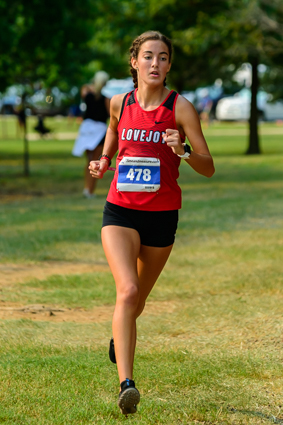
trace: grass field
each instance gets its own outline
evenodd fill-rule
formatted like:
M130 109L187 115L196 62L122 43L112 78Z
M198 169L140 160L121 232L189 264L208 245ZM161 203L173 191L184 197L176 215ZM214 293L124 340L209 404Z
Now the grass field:
M0 424L60 425L136 423L141 424L283 424L282 399L283 371L283 265L283 128L272 124L261 124L262 155L244 156L247 145L246 126L242 124L215 124L204 132L215 161L216 175L210 180L194 173L185 163L181 164L179 181L183 191L183 202L176 241L171 257L149 298L148 304L138 323L138 337L134 378L141 393L141 401L137 414L127 419L121 415L116 404L119 384L115 366L108 360L108 344L111 333L111 319L115 301L115 287L100 243L100 229L104 202L112 176L110 172L98 185L97 196L93 201L81 197L84 159L71 157L73 140L48 139L30 142L30 178L23 177L22 143L17 137L0 141ZM74 123L69 124L63 119L48 123L56 125L57 133L77 131ZM10 122L9 132L16 131Z

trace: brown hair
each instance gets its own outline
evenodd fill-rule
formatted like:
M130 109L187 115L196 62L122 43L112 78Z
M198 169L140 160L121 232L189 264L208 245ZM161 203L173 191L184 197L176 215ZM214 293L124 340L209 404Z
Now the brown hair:
M129 60L130 67L130 71L132 75L134 86L136 89L138 87L137 70L133 67L131 63L131 59L133 58L137 59L141 45L145 42L149 40L159 40L165 43L168 48L169 54L169 63L171 63L171 61L173 50L172 44L171 40L164 35L157 31L147 31L142 34L136 38L133 42L131 47L130 48L130 62ZM163 83L165 87L166 84L166 77Z

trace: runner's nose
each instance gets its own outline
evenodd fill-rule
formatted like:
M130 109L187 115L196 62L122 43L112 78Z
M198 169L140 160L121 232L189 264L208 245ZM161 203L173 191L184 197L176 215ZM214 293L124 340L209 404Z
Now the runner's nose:
M153 68L157 68L158 66L158 59L155 57L153 57L152 62L152 66Z

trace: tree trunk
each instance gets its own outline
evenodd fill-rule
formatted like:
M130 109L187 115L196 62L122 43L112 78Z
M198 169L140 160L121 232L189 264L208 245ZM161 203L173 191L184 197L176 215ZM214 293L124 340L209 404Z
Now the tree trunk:
M28 177L30 175L29 168L29 146L27 136L27 126L25 121L24 128L24 176Z
M28 141L25 133L24 140L24 176L28 177L29 175L29 158Z
M258 119L257 96L259 84L258 71L258 57L254 57L251 61L252 69L252 74L251 97L251 107L250 111L249 130L249 145L246 154L260 154L260 147L258 129Z
M24 146L23 158L24 166L24 175L25 177L29 177L30 173L29 168L29 145L27 135L27 123L26 106L27 108L26 99L26 94L25 92L22 96L22 106L21 104L22 109L20 117L21 117L21 121L23 125L24 135L24 140L23 138Z

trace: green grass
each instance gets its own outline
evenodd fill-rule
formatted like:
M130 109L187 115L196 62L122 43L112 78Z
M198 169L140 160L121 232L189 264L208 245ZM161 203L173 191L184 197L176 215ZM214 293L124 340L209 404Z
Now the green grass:
M61 132L74 133L78 130L80 123L79 119L73 118L67 118L60 116L52 118L47 116L44 120L44 125L49 129L50 129L54 137ZM17 118L15 115L0 115L0 139L3 140L7 139L12 140L18 139L21 135L21 131L19 128ZM36 116L27 117L27 133L33 135L38 134L34 128L37 124L38 120Z
M174 350L159 353L163 358L163 362L156 362L157 352L137 355L136 362L139 377L144 382L141 391L142 403L137 416L130 418L131 422L142 424L209 423L242 423L246 420L257 424L259 413L265 418L271 416L270 410L266 408L259 412L259 405L265 405L275 400L279 402L279 386L282 381L282 366L273 367L272 356L265 357L265 367L262 366L262 359L243 354L239 356L229 356L218 353L210 357ZM3 354L1 387L3 391L2 406L10 406L0 412L1 423L45 423L108 424L121 423L125 421L113 406L116 401L116 394L113 390L117 380L112 378L113 368L107 360L105 350L96 347L82 348L64 347L59 349L53 346L35 348L30 344L21 349L9 350L9 356ZM271 376L274 383L271 393L269 384ZM164 368L171 373L164 374Z
M115 303L115 297L113 291L113 280L110 273L96 273L95 275L89 274L64 276L58 275L54 275L43 281L34 279L25 284L21 284L15 293L14 288L9 288L2 291L2 296L4 296L6 301L12 302L16 302L20 299L23 304L52 304L59 305L63 307L74 308L83 305L84 308L89 309L96 305L103 305Z
M175 246L167 265L151 294L144 315L138 320L138 338L134 377L142 396L138 412L127 420L119 413L116 403L119 383L115 366L108 361L108 343L111 332L111 316L107 312L115 302L115 290L112 276L107 266L100 240L102 211L112 174L99 182L96 200L84 200L81 195L84 159L71 157L73 140L62 141L54 140L30 142L30 178L22 177L22 142L16 139L0 141L0 268L4 280L0 279L0 305L27 305L34 304L84 310L93 320L58 321L51 319L13 319L13 315L0 321L0 424L115 424L127 421L139 424L258 424L283 423L282 402L283 369L282 365L283 209L283 134L261 134L262 155L245 156L247 137L236 132L245 129L245 124L214 124L204 132L215 161L216 173L211 180L195 174L185 163L181 165L179 181L183 191L183 202ZM21 270L37 267L48 270L49 274L22 278ZM106 270L68 272L68 268L89 264ZM18 271L14 278L5 280L6 271L13 265ZM262 124L263 133L278 131L278 125ZM106 314L100 321L94 317L96 307ZM58 270L52 274L53 264Z

